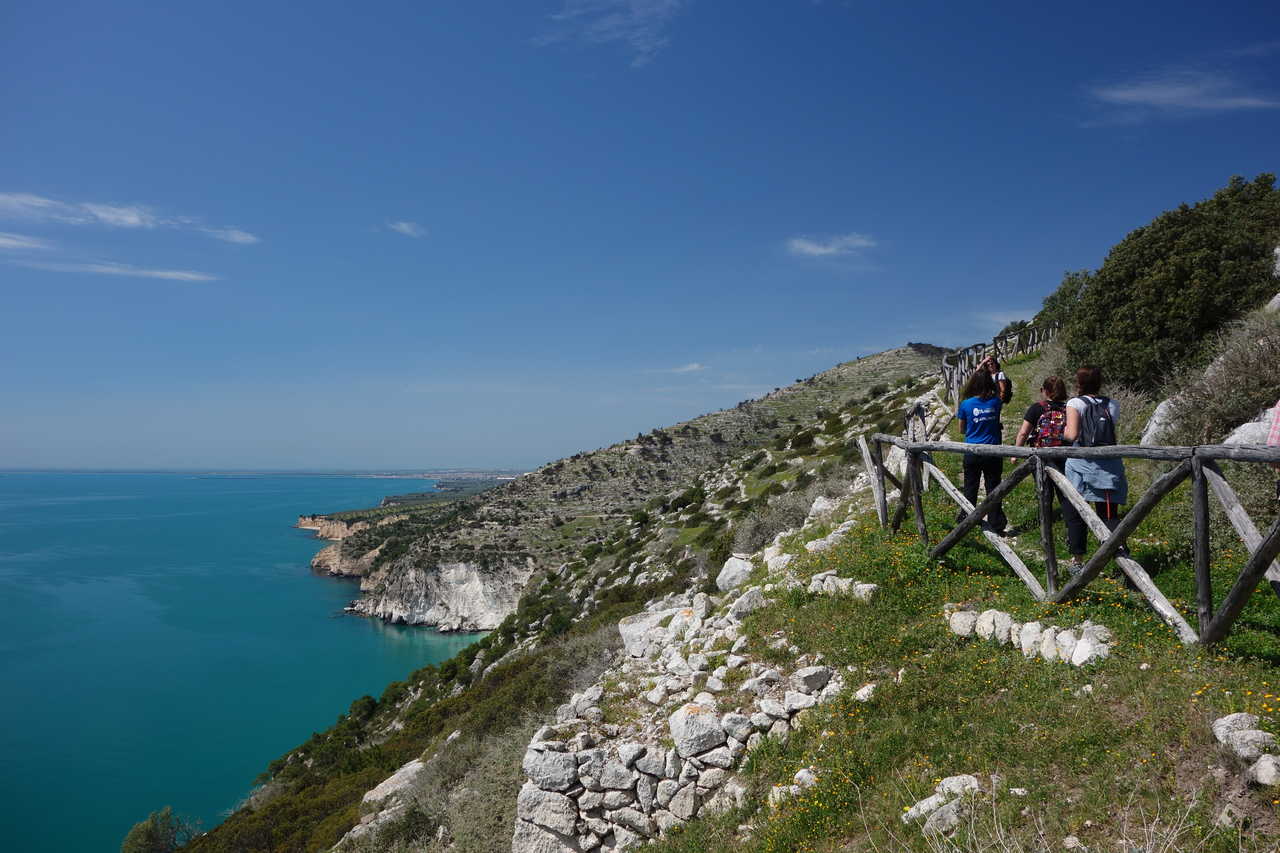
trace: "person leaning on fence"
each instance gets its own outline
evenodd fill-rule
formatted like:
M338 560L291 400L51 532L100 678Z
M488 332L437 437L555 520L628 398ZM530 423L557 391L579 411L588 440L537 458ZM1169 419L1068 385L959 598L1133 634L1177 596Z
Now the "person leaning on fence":
M956 416L967 444L1002 444L1000 417L1002 405L993 376L985 370L979 369L973 373L966 384ZM985 482L986 491L989 495L1000 482L1002 476L1003 458L995 456L981 456L966 452L963 457L963 492L968 501L976 506L980 480ZM1003 535L1007 522L1001 503L997 503L987 514L987 520L995 532Z
M1115 401L1101 395L1102 371L1096 365L1078 368L1076 375L1077 395L1067 402L1067 420L1063 437L1075 446L1088 447L1108 446L1116 444L1116 426L1119 416L1119 408ZM1127 481L1122 459L1088 459L1068 458L1065 467L1065 474L1075 488L1093 507L1108 529L1114 530L1119 521L1119 507L1127 502ZM1073 573L1080 569L1086 551L1086 527L1083 519L1067 501L1063 501L1064 519L1067 529L1067 541Z

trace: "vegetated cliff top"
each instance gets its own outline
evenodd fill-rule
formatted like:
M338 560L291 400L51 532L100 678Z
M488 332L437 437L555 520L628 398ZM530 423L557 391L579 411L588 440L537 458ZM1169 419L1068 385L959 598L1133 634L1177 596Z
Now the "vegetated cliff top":
M942 349L925 344L911 344L844 363L753 400L646 433L610 446L558 460L477 496L451 505L448 511L417 514L403 521L374 528L343 540L342 554L353 561L381 547L362 588L366 597L395 596L398 577L415 570L431 570L442 561L465 561L485 568L527 566L530 557L537 568L551 567L591 541L601 541L605 532L647 502L682 490L695 474L794 430L800 420L824 416L846 405L850 399L936 370Z

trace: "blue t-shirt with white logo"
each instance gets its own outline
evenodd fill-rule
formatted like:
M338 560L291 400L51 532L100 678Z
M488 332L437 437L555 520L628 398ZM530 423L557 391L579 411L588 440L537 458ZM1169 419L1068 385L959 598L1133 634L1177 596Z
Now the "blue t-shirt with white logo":
M987 399L972 397L966 399L960 404L956 417L964 421L965 426L964 439L965 443L984 444L1001 444L1000 415L1002 404L998 396Z

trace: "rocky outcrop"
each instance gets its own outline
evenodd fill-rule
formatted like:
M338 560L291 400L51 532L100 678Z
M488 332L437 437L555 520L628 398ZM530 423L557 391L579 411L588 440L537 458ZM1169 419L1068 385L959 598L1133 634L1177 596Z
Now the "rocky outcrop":
M371 572L375 561L382 550L382 544L368 552L354 557L344 554L342 543L338 542L325 547L312 558L311 563L313 570L337 577L365 577Z
M535 568L532 559L519 561L509 561L486 567L467 562L445 562L429 567L410 566L402 568L386 578L366 578L361 584L367 595L350 605L350 611L396 623L430 625L441 631L493 630L515 608L522 590Z
M340 540L355 533L365 530L372 526L370 521L364 520L351 522L335 519L322 515L301 515L294 527L316 531L316 539ZM391 516L377 520L379 524L386 523L391 520L398 520L404 516Z
M952 633L962 638L975 638L1018 648L1026 658L1039 657L1048 662L1058 661L1080 667L1108 658L1114 641L1111 631L1104 626L1088 621L1082 623L1074 629L1062 629L1035 621L1023 623L1015 621L1010 614L992 609L980 612L949 603L944 608L944 617Z

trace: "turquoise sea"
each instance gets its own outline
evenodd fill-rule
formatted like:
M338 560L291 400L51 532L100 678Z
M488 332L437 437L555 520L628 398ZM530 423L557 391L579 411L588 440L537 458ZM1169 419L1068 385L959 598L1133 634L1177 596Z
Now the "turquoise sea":
M477 637L389 626L341 612L358 591L355 583L314 575L308 561L324 543L291 526L299 514L375 505L385 495L428 488L428 481L335 476L156 473L0 473L0 838L3 849L17 851L114 851L132 824L165 805L210 827L238 802L270 760L331 724L363 693L377 697L386 684L425 664L447 659Z

